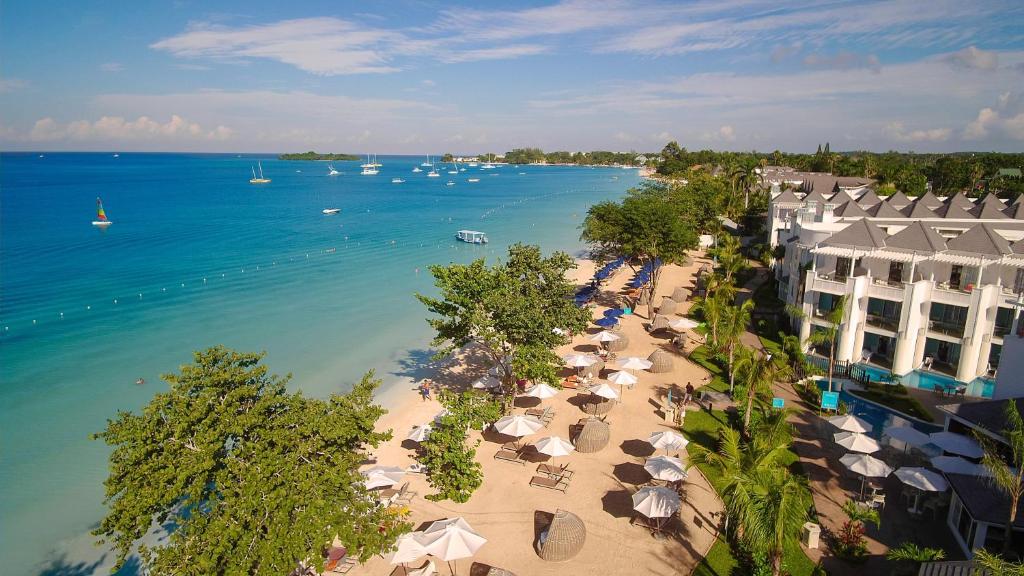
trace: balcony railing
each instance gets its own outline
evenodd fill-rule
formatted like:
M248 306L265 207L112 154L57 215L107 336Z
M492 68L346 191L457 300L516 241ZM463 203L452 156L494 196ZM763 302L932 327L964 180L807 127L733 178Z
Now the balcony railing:
M900 319L897 317L891 317L868 313L866 316L866 323L871 326L881 328L895 332L899 330Z
M933 331L958 338L962 338L965 331L965 324L954 323L931 320L929 323L929 329Z
M1002 337L1011 332L1012 326L1008 325L1001 325L997 324L994 326L993 337Z

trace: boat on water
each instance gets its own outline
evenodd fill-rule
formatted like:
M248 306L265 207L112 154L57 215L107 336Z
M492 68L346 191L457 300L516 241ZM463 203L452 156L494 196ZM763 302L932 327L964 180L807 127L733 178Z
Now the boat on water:
M455 182L451 180L450 180L446 182L446 186L454 186L455 184Z
M327 208L322 210L322 213L326 215L336 214L340 212L342 210L339 208Z
M480 168L484 170L494 169L496 167L492 163L489 156L488 162L487 160Z
M259 176L257 177L255 168L253 171L253 178L249 180L251 184L259 184L270 183L272 179L265 178L262 171L262 167L260 162L258 162L259 170Z
M362 168L361 175L375 175L379 174L378 165L376 161L370 159L370 155L367 155L367 162L361 165Z
M477 167L478 165L478 163L476 162L471 162L467 164L469 165L467 166L472 167Z
M483 232L468 230L459 230L456 235L456 239L466 243L477 244L484 244L488 243L488 239L485 233Z
M433 163L432 163L429 155L427 155L427 160L424 162L420 164L420 166L425 167L433 167Z
M470 178L469 177L468 182L473 183L479 182L481 180L478 178Z
M342 174L334 168L333 165L328 165L329 172L328 173L329 176L336 176Z
M97 220L93 221L92 226L103 227L111 226L112 222L107 217L101 200L98 196L96 200L97 204Z
M422 172L421 168L419 167L414 167L412 171L414 173L418 173Z
M396 177L397 178L392 178L391 182L398 184L403 183L406 181L404 179Z
M117 153L116 153L114 154L113 155L114 158L118 158L121 156Z
M427 175L429 177L433 178L437 177L440 177L440 175L433 167Z

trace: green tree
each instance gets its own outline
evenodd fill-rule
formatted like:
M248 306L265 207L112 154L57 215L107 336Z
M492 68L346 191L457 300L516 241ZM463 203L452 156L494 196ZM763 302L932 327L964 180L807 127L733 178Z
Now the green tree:
M303 560L321 561L321 551L336 537L363 560L387 550L398 534L412 528L393 512L380 508L364 487L357 467L365 458L364 449L391 437L373 430L384 410L371 402L378 382L370 372L346 394L319 401L286 391L287 378L268 375L260 354L240 353L219 346L195 353L193 364L182 366L180 373L163 376L170 390L158 393L138 414L122 411L96 437L111 446L110 474L105 483L108 512L94 533L109 542L118 553L118 568L154 522L176 526L161 546L138 545L146 572L157 574L281 574L290 572Z
M825 327L816 331L812 330L809 339L811 343L818 345L828 345L829 351L828 380L828 390L832 392L832 385L834 369L836 343L838 338L840 328L845 315L847 302L845 296L840 296L835 302L834 308L825 315L824 319L827 323Z
M1005 416L1007 425L1002 434L1009 444L1011 460L1008 464L1003 458L1000 450L989 437L975 433L984 448L984 453L981 464L991 472L991 480L996 488L1006 493L1010 499L1004 531L1003 554L1008 554L1012 548L1013 525L1018 517L1017 508L1024 490L1024 423L1016 401L1006 401Z
M665 264L685 261L687 251L697 246L697 236L694 229L686 220L679 204L670 200L665 188L659 185L648 185L631 191L621 203L606 201L592 206L582 225L581 239L595 248L599 253L607 255L626 255L639 261L643 265L652 267L650 281L645 289L648 295L648 317L653 318L654 298L661 272L661 265L654 265L659 262Z
M748 267L748 263L746 257L741 253L740 248L739 240L735 237L729 234L720 234L716 247L712 252L718 261L718 265L724 274L726 282L732 283L735 275Z
M752 474L748 480L751 498L741 517L744 533L744 539L755 551L764 553L768 556L773 576L782 575L782 559L785 544L796 540L807 518L807 513L812 501L811 494L804 479L794 475L785 468L777 468Z
M434 316L427 321L435 330L434 345L440 347L438 356L444 356L471 343L479 345L500 368L508 401L514 393L514 363L532 375L548 373L546 367L559 366L557 355L541 352L565 343L566 339L555 332L556 328L577 333L582 332L590 322L590 312L575 305L572 298L575 288L565 277L566 272L576 266L574 259L562 252L556 252L547 258L542 255L539 247L517 244L509 248L507 261L488 267L482 258L466 265L430 266L436 285L440 290L440 298L416 294L418 298ZM527 369L526 362L538 363ZM513 362L506 361L510 355Z
M427 468L427 479L436 492L425 497L431 500L450 500L461 503L467 501L475 490L482 484L483 476L480 464L475 461L476 445L471 447L466 444L469 428L480 429L487 423L497 420L501 412L501 404L483 393L473 390L460 393L444 390L438 396L447 413L439 419L428 437L421 445L423 451L420 462Z
M979 549L974 551L974 561L978 567L988 570L991 574L1001 576L1024 576L1024 564L1005 560L999 556L984 549Z
M741 338L749 326L754 303L751 298L738 305L725 307L717 330L716 341L726 354L727 358L730 389L730 394L733 393L737 368L735 356L737 350L741 345ZM745 432L748 427L749 419L745 426Z
M928 562L939 561L945 559L945 554L944 550L935 548L919 547L916 543L910 542L903 542L899 546L889 549L885 556L888 560L900 563L906 566L905 574L917 574L921 563ZM1001 571L996 573L1003 574Z
M759 396L770 396L774 385L788 369L780 363L780 359L772 358L748 348L742 348L741 358L736 364L735 370L738 374L746 401L743 424L743 433L749 436L751 419L754 409L754 401Z

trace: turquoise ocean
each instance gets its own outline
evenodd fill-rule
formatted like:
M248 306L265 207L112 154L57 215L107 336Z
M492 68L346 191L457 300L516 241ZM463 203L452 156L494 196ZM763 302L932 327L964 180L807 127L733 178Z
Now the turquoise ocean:
M220 344L247 351L267 351L266 363L273 373L294 375L291 386L318 397L345 390L370 368L390 387L403 387L428 362L430 331L414 292L434 293L428 265L500 257L510 243L525 242L577 254L581 249L578 226L591 203L620 197L640 180L635 170L580 167L502 166L490 171L471 166L453 175L445 164L438 179L411 172L423 158L382 156L380 175L360 176L358 162L333 162L342 175L328 177L328 163L279 161L270 156L185 154L7 153L0 155L0 555L5 575L104 573L109 561L88 535L103 514L102 483L106 475L106 447L88 438L120 410L136 410L164 386L159 377L190 361L192 350ZM454 241L458 229L484 230L491 242L483 247ZM104 230L93 226L96 196L101 196L112 226ZM255 185L248 181L258 161L271 184ZM342 208L339 214L323 215L324 208Z

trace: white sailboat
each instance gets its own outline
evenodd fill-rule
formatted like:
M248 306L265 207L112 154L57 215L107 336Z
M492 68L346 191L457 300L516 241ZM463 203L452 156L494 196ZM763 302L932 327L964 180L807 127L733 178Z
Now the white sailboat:
M427 176L432 178L436 177L440 177L440 174L433 168L432 167L430 171L427 175Z
M433 167L433 163L431 162L430 157L431 156L427 155L427 160L420 165L420 166L425 167Z
M487 169L494 169L495 167L491 162L490 157L489 155L489 158L481 167L482 170Z
M361 175L375 175L379 174L379 170L377 170L377 165L375 161L370 161L370 155L367 155L367 163L361 165L362 168Z
M258 162L259 170L259 176L257 177L255 169L253 169L253 178L249 180L251 184L260 184L269 183L272 181L268 178L264 178L262 170L261 162Z
M458 165L455 161L454 165L449 167L448 174L458 174Z
M336 176L342 174L338 171L332 166L334 165L328 165L329 173L328 171L328 176Z
M418 173L422 172L421 168L417 166L411 171L414 173Z

